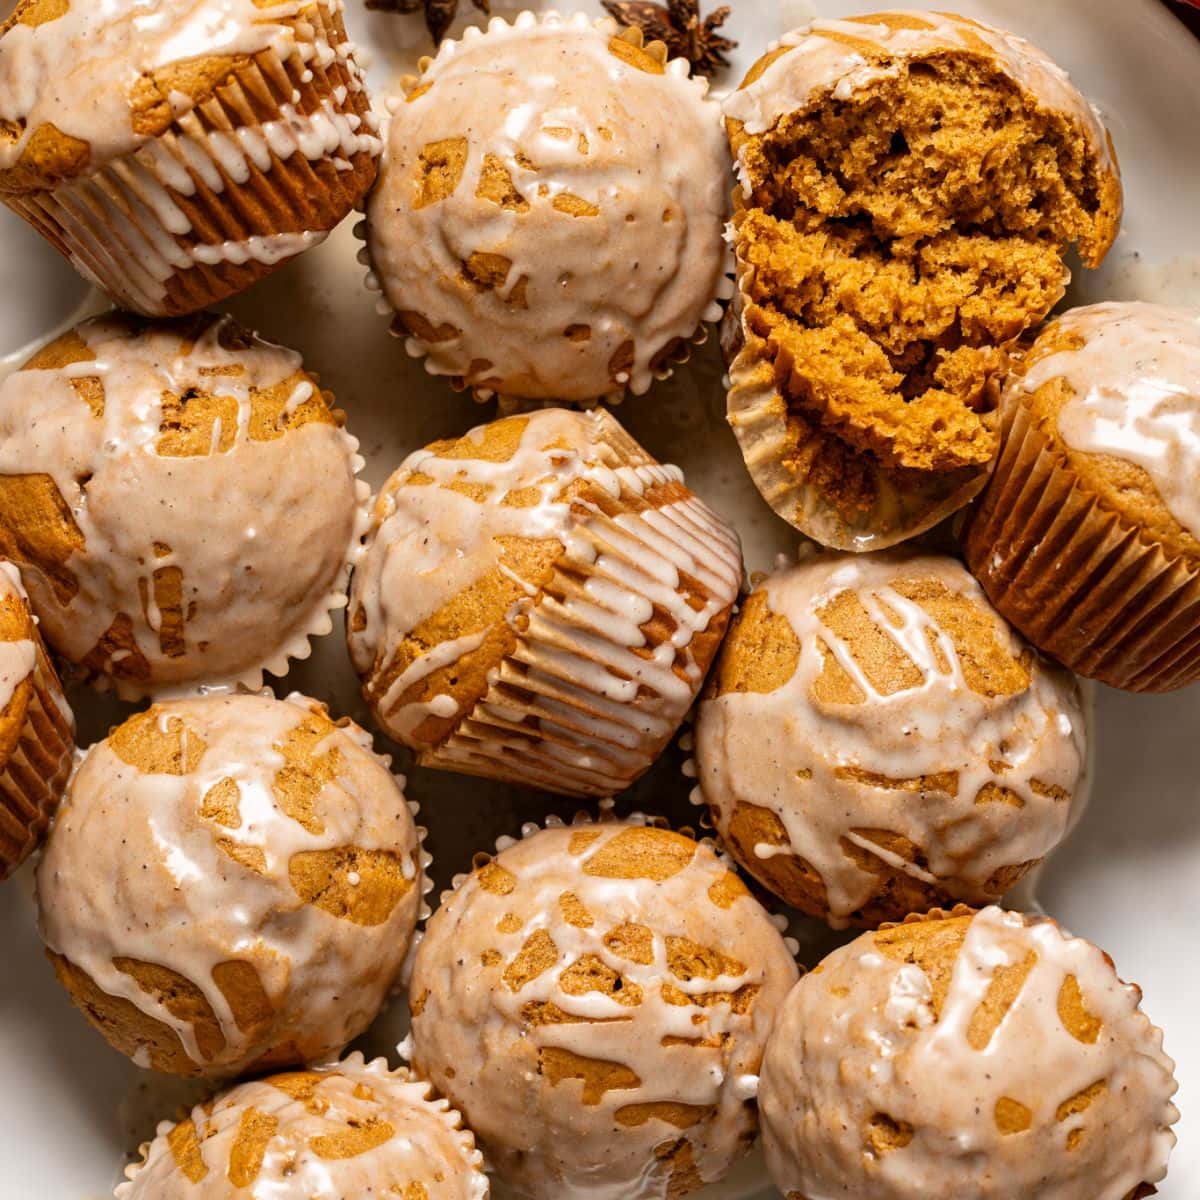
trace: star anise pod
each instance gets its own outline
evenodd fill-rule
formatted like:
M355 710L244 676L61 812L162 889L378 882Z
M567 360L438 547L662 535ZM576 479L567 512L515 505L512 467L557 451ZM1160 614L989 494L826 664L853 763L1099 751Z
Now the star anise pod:
M730 65L726 54L738 44L717 32L732 11L728 5L717 8L705 19L701 19L697 0L668 0L665 6L649 0L602 0L603 6L608 13L623 24L641 29L647 42L657 40L665 43L671 57L684 57L697 73L711 76L718 68Z
M423 10L426 24L436 46L440 44L456 15L458 8L458 0L366 0L366 8L409 15ZM490 0L472 0L476 8L490 16Z

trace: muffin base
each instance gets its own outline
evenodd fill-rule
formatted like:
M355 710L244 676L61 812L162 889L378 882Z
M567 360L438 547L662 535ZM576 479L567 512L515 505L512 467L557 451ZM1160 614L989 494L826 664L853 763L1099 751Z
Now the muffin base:
M966 563L998 610L1039 648L1079 674L1123 690L1164 693L1200 679L1200 566L1167 554L1095 497L1079 480L1066 457L1019 399L1007 405L1002 422L1002 452L983 499L966 519L961 536Z
M35 668L29 680L32 690L15 747L0 770L0 879L5 878L23 862L42 839L58 804L73 766L74 746L74 719L59 687L52 667L39 640Z

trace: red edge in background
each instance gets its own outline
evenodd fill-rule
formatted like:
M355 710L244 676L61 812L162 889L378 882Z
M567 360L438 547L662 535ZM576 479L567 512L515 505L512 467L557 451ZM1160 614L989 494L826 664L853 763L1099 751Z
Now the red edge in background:
M1200 0L1174 0L1167 5L1173 13L1198 37L1200 37Z

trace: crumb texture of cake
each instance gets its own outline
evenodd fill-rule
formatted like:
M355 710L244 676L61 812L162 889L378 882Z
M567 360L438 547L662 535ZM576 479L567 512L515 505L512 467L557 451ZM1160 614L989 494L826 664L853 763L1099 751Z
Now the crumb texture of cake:
M1108 956L1093 944L1065 933L1052 921L990 907L978 912L934 913L868 934L833 952L792 990L768 1046L759 1091L768 1168L776 1185L789 1200L853 1196L855 1200L1013 1200L1139 1200L1164 1178L1175 1137L1174 1064L1163 1051L1162 1036L1140 1009L1141 990L1120 981Z
M368 1027L388 994L412 939L424 893L424 854L399 781L372 751L369 736L348 721L332 722L322 705L295 695L282 702L264 694L173 701L136 714L88 751L71 784L39 865L36 884L41 930L57 974L79 1008L113 1046L143 1066L180 1075L229 1076L328 1057Z
M521 841L506 840L444 899L416 953L412 984L413 1068L463 1113L496 1176L532 1200L662 1200L681 1196L723 1176L755 1139L754 1097L765 1038L798 973L791 953L767 913L710 847L665 829L621 822L527 829Z
M1006 382L1001 413L1004 447L993 477L964 527L963 544L967 562L1000 610L1037 645L1082 674L1133 691L1169 691L1200 679L1200 510L1196 482L1200 468L1200 310L1134 302L1111 302L1070 310L1047 326Z
M1117 232L1121 209L1120 181L1107 133L1061 69L1033 46L1010 35L953 15L905 11L821 22L783 37L724 104L741 187L735 194L734 232L745 346L734 365L730 412L746 450L763 440L774 447L750 465L768 498L793 507L780 513L820 540L846 549L863 528L876 536L871 549L918 531L968 500L997 452L996 393L1011 345L1061 298L1069 275L1063 254L1074 243L1089 266L1100 263Z
M160 0L151 11L137 0L22 0L0 28L0 198L48 238L84 276L107 290L122 306L151 315L176 315L197 310L245 287L270 269L319 241L358 203L374 178L382 142L342 20L343 0Z
M726 626L743 575L737 534L686 487L679 469L655 462L606 411L547 410L511 416L416 452L387 481L375 501L364 554L354 573L347 626L351 655L378 723L390 736L416 750L420 764L473 773L572 795L610 795L623 790L656 759L695 699Z
M707 82L689 76L686 60L665 61L661 42L644 47L635 31L618 34L614 21L524 13L511 25L493 19L486 33L468 28L461 42L446 41L394 109L380 181L366 209L371 278L395 313L394 328L434 374L451 376L481 393L521 399L581 402L641 393L687 354L704 321L720 317L716 296L727 290L722 232L727 213L727 160L717 105L706 98Z
M0 558L0 880L4 879L30 854L43 837L71 772L74 750L74 719L40 637L19 572L15 565Z
M294 352L259 339L225 317L205 315L165 324L112 314L90 320L48 344L0 386L0 551L20 566L43 634L53 649L87 676L110 676L127 696L242 682L257 688L264 668L283 675L291 657L307 657L310 636L331 631L330 610L344 605L348 568L365 528L367 488L354 477L362 462L339 413Z
M698 709L695 736L697 799L706 803L721 838L745 869L791 905L836 925L881 923L955 899L984 904L1005 894L1064 837L1081 811L1086 760L1085 718L1077 685L1069 673L1039 657L992 608L981 588L955 558L895 550L869 556L822 552L767 577L747 598L734 622Z
M197 1107L178 1123L164 1122L116 1191L117 1200L310 1200L320 1197L395 1197L399 1200L487 1200L489 1187L474 1140L445 1100L431 1098L429 1085L412 1078L406 1071L391 1071L383 1058L367 1064L357 1052L340 1062L241 1083Z

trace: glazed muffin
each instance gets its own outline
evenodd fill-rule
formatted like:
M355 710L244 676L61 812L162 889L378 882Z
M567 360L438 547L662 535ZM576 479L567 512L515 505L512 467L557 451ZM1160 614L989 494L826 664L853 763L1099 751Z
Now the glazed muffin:
M106 290L119 305L150 316L192 313L243 289L322 238L360 201L374 177L382 142L342 22L343 0L158 0L151 20L139 0L21 0L0 29L0 199L42 233L84 277Z
M1106 303L1069 311L1046 328L1006 383L1002 413L1003 450L992 480L966 525L962 543L968 564L999 609L1038 646L1082 674L1131 691L1163 692L1200 680L1200 504L1195 483L1200 472L1200 310L1139 303Z
M768 915L710 847L664 829L623 822L527 828L521 842L508 841L443 899L415 956L412 984L412 1061L415 1070L464 1113L495 1175L527 1198L555 1200L562 1196L656 1200L683 1195L724 1175L755 1138L755 1079L771 1024L797 973L791 953Z
M511 25L495 18L486 31L467 29L461 42L445 42L394 108L380 180L368 204L366 232L371 286L381 290L395 330L429 369L481 394L516 399L582 402L642 393L684 356L704 321L719 317L715 296L727 293L724 243L727 161L717 105L705 99L707 85L680 59L667 62L665 47L605 20L524 13Z
M74 748L74 720L42 643L19 573L13 564L0 560L0 880L6 878L31 852L42 839L70 774Z
M282 702L262 693L159 703L129 719L89 750L72 781L36 874L40 927L58 978L86 1017L113 1046L143 1066L182 1075L231 1076L330 1056L365 1029L384 1002L406 954L422 906L424 857L401 784L371 749L369 736L345 719L335 724L319 703L296 696Z
M658 464L603 410L580 413L550 409L503 419L412 454L376 497L364 555L353 576L348 624L349 650L380 728L416 751L419 763L580 796L607 796L627 788L659 754L691 706L723 633L742 578L740 551L735 532L687 489L677 468Z
M767 1162L774 1182L788 1200L846 1195L859 1200L1013 1200L1135 1200L1154 1192L1175 1141L1174 1064L1162 1051L1162 1035L1140 1010L1140 989L1121 983L1107 954L1048 920L991 908L931 914L866 935L834 952L795 986L767 1047L759 1094Z
M981 487L998 447L994 399L1010 345L1051 310L1070 278L1063 256L1073 242L1087 266L1098 266L1117 234L1122 209L1119 175L1107 133L1060 67L1022 39L955 15L907 11L822 21L788 34L755 65L723 106L739 178L733 225L740 304L739 349L731 365L729 417L757 486L779 514L815 540L842 549L877 549L912 536L966 503Z
M47 643L85 676L108 676L128 696L240 682L260 687L263 669L285 674L289 657L308 657L310 636L331 631L330 610L344 605L348 566L365 528L367 487L356 480L358 444L296 353L257 338L226 317L203 315L166 324L113 315L92 319L54 340L0 386L0 552L19 564Z
M117 1200L227 1200L235 1195L250 1200L309 1200L313 1197L397 1196L399 1200L486 1200L490 1190L474 1140L445 1100L431 1100L429 1085L388 1069L383 1059L367 1063L356 1053L342 1062L239 1084L194 1109L179 1123L163 1122L154 1140L143 1148L142 1161L127 1169L128 1180L116 1189Z
M961 563L948 557L892 550L872 556L822 552L765 578L746 599L731 628L697 714L695 733L696 800L707 805L718 834L744 868L789 904L836 926L879 923L956 898L983 904L1005 894L1065 836L1082 806L1086 731L1078 688L1069 674L1043 660L999 617Z

